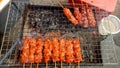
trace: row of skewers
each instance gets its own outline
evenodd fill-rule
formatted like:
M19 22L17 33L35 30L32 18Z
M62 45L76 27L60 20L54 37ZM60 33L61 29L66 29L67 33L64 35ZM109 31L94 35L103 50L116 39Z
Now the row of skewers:
M79 7L76 6L75 5L74 0L72 0L73 5L74 9L73 7L74 11L73 15L69 8L64 7L58 0L59 5L63 8L63 12L64 14L71 23L75 25L79 25L85 28L88 28L90 26L91 27L95 27L96 26L96 22L94 16L94 14L92 10L87 4L85 5L84 6L82 1L81 0L81 11L80 8L79 9L80 5Z
M70 66L70 68L72 63L76 63L78 64L78 68L80 68L80 63L82 60L82 56L80 44L80 40L76 38L77 39L68 39L62 38L58 39L57 37L48 38L44 40L42 38L38 38L37 40L33 38L25 37L24 37L23 41L23 45L21 51L20 57L20 61L23 65L23 68L25 68L25 64L28 63L30 63L30 68L32 68L32 64L34 63L38 63L37 64L37 68L40 66L38 64L41 63L42 63L43 59L45 64L46 62L46 68L48 68L48 63L52 60L53 63L55 63L55 68L56 68L56 62L60 62L61 64L61 68L62 68L62 63L65 62L63 63L68 63Z

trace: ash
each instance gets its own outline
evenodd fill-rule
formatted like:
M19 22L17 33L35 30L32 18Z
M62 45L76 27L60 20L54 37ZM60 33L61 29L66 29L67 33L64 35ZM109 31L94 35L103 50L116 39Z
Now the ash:
M30 11L28 17L29 17L29 21L30 25L32 28L36 28L38 30L42 28L43 28L46 29L44 28L53 29L57 29L59 26L60 21L60 17L58 17L58 14L61 14L55 10L54 11L46 10L36 10L34 11Z

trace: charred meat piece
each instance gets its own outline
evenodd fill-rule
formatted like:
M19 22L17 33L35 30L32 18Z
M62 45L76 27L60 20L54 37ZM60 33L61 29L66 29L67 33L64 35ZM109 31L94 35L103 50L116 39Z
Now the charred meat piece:
M50 40L51 39L46 39L44 43L44 47L43 51L44 55L44 62L47 63L49 62L52 55L52 44Z
M52 60L53 62L57 62L60 61L59 54L60 53L59 50L59 42L57 37L53 37L52 40Z
M42 54L43 46L43 40L40 38L38 38L36 42L36 46L35 57L35 63L41 63L43 58Z
M86 10L87 12L88 18L90 27L95 27L96 26L96 22L94 17L94 13L93 13L91 8L89 7L88 6Z
M74 53L73 48L73 44L71 39L67 39L66 42L65 48L66 52L65 57L66 55L66 63L70 64L71 63L74 61Z
M20 62L24 64L29 62L29 38L28 37L24 37L23 42L22 53L20 55Z
M65 39L63 38L61 38L59 42L60 42L60 61L65 62L65 51L66 53L65 46Z
M78 20L75 18L70 10L71 9L65 8L64 7L63 12L64 14L67 18L72 24L77 25L78 24Z
M78 24L81 25L82 24L81 17L82 19L82 15L78 7L74 7L74 15L77 20L78 20Z
M81 11L82 17L81 21L82 19L82 25L84 28L88 28L88 24L87 13L85 7L86 6L83 6Z
M81 50L80 43L79 39L74 39L73 42L74 56L75 57L74 60L75 63L80 63L82 60L82 55Z

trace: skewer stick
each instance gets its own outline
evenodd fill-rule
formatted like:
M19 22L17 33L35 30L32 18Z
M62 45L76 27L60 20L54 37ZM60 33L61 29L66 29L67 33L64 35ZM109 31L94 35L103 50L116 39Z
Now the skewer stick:
M37 63L37 68L39 67L39 63Z
M72 0L73 5L75 8L75 4L74 0Z
M46 68L48 68L48 63L46 63Z
M70 62L69 68L71 68L71 64Z
M62 60L61 62L61 68L62 68Z
M78 68L80 68L80 63L78 61Z
M55 68L56 68L56 61L55 63Z
M32 68L32 63L30 63L30 68Z
M23 65L23 68L25 68L25 62Z
M61 2L57 0L59 5L63 8L65 7L61 4Z

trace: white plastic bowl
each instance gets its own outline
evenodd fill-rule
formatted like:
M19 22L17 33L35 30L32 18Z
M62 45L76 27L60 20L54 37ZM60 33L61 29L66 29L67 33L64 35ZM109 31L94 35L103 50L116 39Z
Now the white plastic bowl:
M2 0L0 3L0 12L5 8L3 7L7 7L5 6L9 4L11 0Z
M115 34L119 33L120 31L120 19L117 17L113 15L109 15L109 16L102 19L100 24L99 25L99 33L102 35Z

